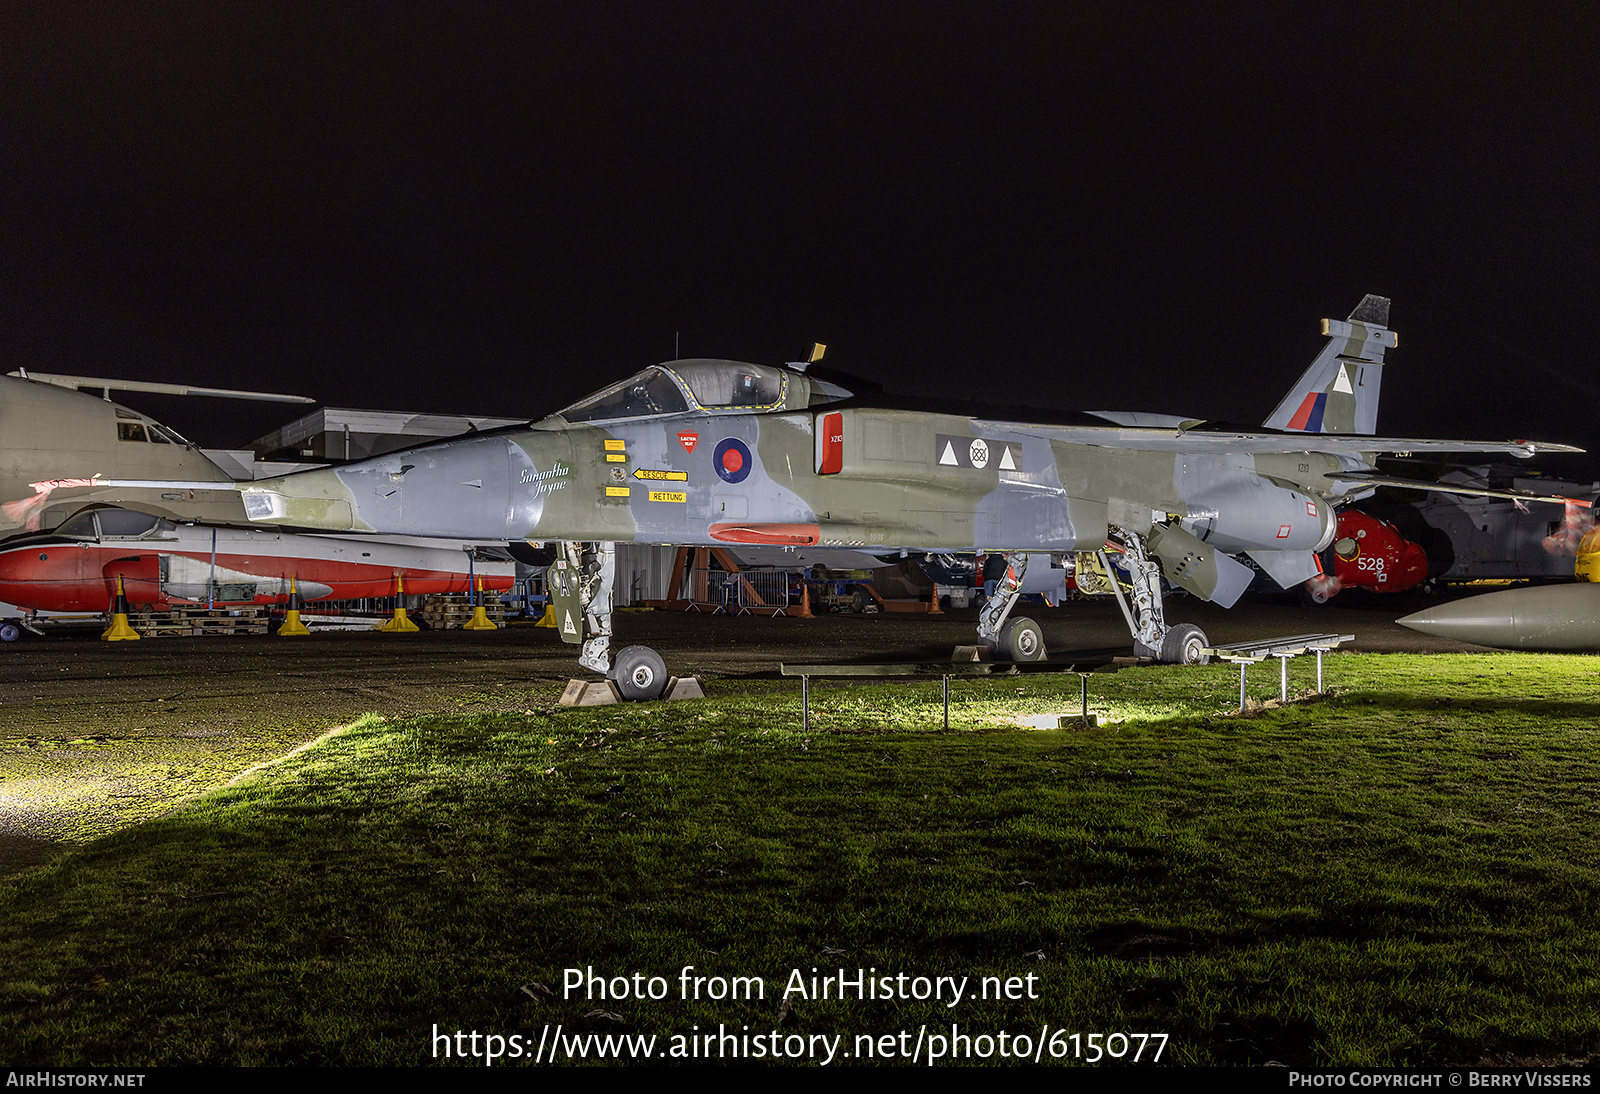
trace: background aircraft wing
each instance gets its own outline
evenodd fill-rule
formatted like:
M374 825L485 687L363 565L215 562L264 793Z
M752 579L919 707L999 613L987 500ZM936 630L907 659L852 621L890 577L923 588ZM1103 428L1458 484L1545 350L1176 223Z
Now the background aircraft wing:
M1359 482L1372 485L1480 497L1491 497L1517 500L1568 503L1583 507L1592 507L1592 500L1567 495L1515 489L1482 487L1466 484L1445 483L1392 476L1377 472L1340 471L1326 476L1331 479Z

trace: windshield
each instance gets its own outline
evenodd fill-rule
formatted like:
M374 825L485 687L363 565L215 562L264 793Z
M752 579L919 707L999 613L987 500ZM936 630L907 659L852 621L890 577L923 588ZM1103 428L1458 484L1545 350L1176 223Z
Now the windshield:
M571 422L629 418L686 412L689 408L676 383L661 369L653 367L560 411L561 416Z

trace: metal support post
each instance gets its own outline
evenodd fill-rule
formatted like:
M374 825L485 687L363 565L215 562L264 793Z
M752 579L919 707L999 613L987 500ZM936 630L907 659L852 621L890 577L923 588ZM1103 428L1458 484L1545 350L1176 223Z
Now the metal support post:
M801 676L802 684L802 729L803 733L809 733L809 676Z
M948 732L949 726L949 693L950 677L947 675L941 677L942 683L943 715L943 728Z
M1316 652L1317 676L1317 692L1319 695L1323 693L1323 650L1319 648Z
M1277 654L1280 664L1280 702L1287 703L1287 665L1291 655L1287 654Z
M1246 671L1248 662L1243 659L1238 661L1240 672L1240 712L1244 713L1246 705Z

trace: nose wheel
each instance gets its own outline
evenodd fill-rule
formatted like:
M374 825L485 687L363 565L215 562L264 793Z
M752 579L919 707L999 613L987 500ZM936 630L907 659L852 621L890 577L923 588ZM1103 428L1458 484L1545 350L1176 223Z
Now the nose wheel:
M625 701L649 701L659 698L666 686L668 678L664 661L653 649L643 646L631 646L618 651L606 676L615 683Z

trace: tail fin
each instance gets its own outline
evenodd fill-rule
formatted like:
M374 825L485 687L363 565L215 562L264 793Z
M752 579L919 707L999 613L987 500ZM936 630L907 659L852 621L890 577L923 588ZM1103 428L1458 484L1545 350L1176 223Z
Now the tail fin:
M1323 319L1322 332L1330 341L1264 423L1267 428L1312 433L1341 434L1375 434L1385 349L1396 347L1396 334L1387 328L1390 299L1368 293L1345 322Z

